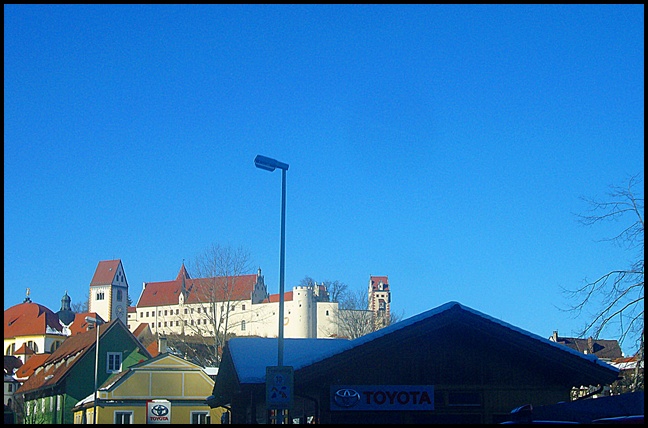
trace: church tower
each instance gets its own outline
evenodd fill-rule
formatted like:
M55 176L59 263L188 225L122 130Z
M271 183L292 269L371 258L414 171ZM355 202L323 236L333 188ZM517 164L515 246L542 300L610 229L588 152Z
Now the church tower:
M368 292L368 309L372 312L374 325L374 329L377 330L389 325L391 320L390 313L391 294L390 291L388 277L386 276L370 276Z
M118 318L127 326L128 284L124 272L121 260L116 260L100 261L90 284L89 309L90 312L95 312L107 322Z

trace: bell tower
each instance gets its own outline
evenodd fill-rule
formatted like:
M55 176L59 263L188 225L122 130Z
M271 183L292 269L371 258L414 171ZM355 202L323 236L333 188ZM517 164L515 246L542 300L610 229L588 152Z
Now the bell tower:
M368 294L368 309L372 312L372 316L374 325L374 330L380 329L389 325L391 320L390 313L391 293L387 276L370 276Z
M128 287L128 283L122 265L121 260L116 260L100 261L90 284L89 307L89 312L95 312L107 322L117 318L127 325Z

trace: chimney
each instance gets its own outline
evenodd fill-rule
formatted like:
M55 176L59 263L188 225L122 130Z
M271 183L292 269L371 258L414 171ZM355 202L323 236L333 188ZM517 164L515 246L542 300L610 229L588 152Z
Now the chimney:
M160 354L169 352L168 351L167 344L167 338L164 336L159 336L158 345L159 352Z
M590 336L588 339L587 345L588 347L588 353L590 354L594 354L593 338Z
M557 343L558 341L558 331L553 331L553 333L551 339L552 341Z

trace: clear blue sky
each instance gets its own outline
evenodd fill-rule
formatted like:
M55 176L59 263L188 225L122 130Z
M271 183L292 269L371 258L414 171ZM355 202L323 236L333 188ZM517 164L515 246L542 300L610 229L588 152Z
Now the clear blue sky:
M188 263L212 244L249 250L254 271L260 266L272 293L278 292L281 175L254 168L257 153L287 162L286 289L308 276L318 281L338 279L354 289L365 289L371 275L388 275L392 291L392 310L406 318L453 300L541 336L571 335L585 322L557 309L567 304L560 287L575 287L612 269L627 268L634 255L601 240L617 234L620 223L587 228L574 216L589 208L580 197L603 198L612 185L624 185L631 175L644 174L644 5L458 5L62 5L4 5L4 309L22 302L29 286L32 300L57 311L66 289L75 303L84 300L98 261L121 258L135 302L145 282L175 279L184 258Z

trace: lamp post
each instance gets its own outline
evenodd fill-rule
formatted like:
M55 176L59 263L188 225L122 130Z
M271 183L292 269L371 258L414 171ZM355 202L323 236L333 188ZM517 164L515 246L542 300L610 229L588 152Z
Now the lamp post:
M96 345L95 360L94 383L94 389L93 412L93 424L97 424L97 416L96 409L97 411L98 377L98 371L99 349L99 326L103 323L100 319L93 317L86 316L85 319L86 322L94 324L94 327L96 331Z
M278 366L283 366L284 336L284 279L285 257L285 220L286 198L286 172L289 167L288 164L261 155L257 155L254 161L256 167L272 172L277 168L282 169L282 191L281 214L281 236L280 259L279 302L279 326L278 349Z

